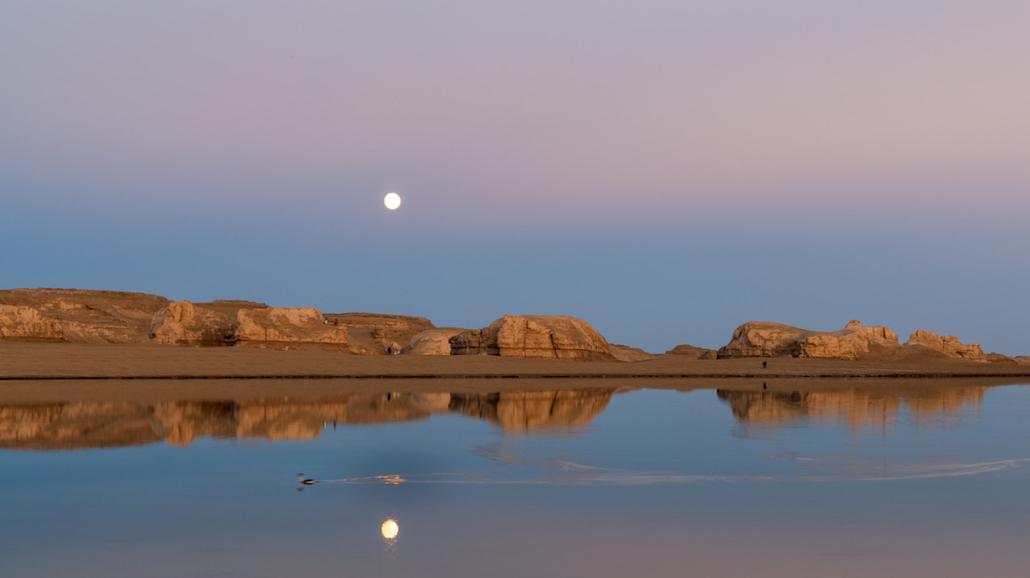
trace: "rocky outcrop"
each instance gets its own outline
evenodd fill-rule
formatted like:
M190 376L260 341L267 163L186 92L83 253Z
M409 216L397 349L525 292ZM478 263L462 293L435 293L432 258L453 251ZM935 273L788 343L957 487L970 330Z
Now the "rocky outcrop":
M310 343L346 345L348 338L347 326L336 326L323 323L325 319L318 310L311 308L285 308L270 307L263 309L240 309L237 314L234 338L241 342Z
M851 320L844 329L833 332L810 331L782 324L765 322L751 322L741 325L735 330L730 343L718 350L718 358L751 357L770 357L787 356L805 358L857 359L881 353L886 350L900 347L896 333L883 326L865 327L857 320Z
M6 305L0 304L0 340L64 341L64 335L62 327L59 321L45 317L37 310L30 307L13 305Z
M947 335L943 337L928 331L918 330L911 334L906 346L919 346L926 347L952 357L971 361L984 362L989 361L978 344L964 344L956 337Z
M0 340L49 340L82 343L130 343L147 341L153 315L168 304L168 300L162 297L138 293L65 289L12 289L0 291L0 305L5 309L0 315Z
M651 354L641 349L619 344L609 344L610 349L616 360L624 362L633 362L644 361L658 358L658 355Z
M797 345L797 357L810 358L859 359L873 353L882 353L884 349L897 348L899 345L897 333L883 326L865 327L857 320L852 320L840 331L829 333L813 333L800 338Z
M426 330L434 328L433 324L426 318L409 316L366 313L346 313L342 314L327 314L331 324L347 327L349 347L353 353L366 354L394 354L402 352L416 335Z
M681 344L670 350L666 351L666 355L677 355L695 359L714 359L718 356L716 350L707 349L694 346L687 344Z
M801 329L783 324L767 322L748 322L736 328L729 343L718 350L718 358L792 356L796 354L796 346L799 339L808 332Z
M505 315L487 327L464 332L454 336L450 340L452 355L471 355L482 354L524 358L570 360L610 360L615 359L607 342L590 324L578 318L567 316L525 316Z
M154 342L164 344L201 344L214 345L231 343L234 337L234 324L231 318L215 311L196 307L189 301L170 302L170 304L155 315L152 322L150 337Z
M458 328L431 328L417 334L413 337L408 345L401 350L401 354L408 355L439 356L451 355L451 349L450 338L466 331L466 329Z

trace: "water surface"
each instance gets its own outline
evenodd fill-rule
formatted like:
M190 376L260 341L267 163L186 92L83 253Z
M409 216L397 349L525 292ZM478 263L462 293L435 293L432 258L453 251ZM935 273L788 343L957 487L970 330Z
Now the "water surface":
M955 386L947 381L891 386L812 389L802 381L765 391L751 385L715 390L616 389L620 382L604 381L579 389L472 393L354 393L308 399L290 396L262 399L0 403L0 576L280 576L293 573L359 576L620 576L645 574L715 576L1025 576L1030 570L1030 508L1026 499L1030 468L1030 386ZM300 472L319 483L300 486Z

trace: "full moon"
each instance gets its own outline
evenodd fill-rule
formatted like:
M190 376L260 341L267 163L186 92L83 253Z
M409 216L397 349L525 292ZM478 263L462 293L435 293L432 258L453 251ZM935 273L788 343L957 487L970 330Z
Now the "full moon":
M390 210L394 210L398 208L401 204L401 198L398 194L394 192L390 192L385 196L384 201L384 205Z
M384 521L381 527L381 531L384 538L389 539L394 539L398 535L399 529L398 525L396 521L392 519L388 519Z

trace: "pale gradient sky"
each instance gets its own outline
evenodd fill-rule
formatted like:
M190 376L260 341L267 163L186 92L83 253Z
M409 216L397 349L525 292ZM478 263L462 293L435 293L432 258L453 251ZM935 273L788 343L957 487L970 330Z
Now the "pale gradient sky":
M569 313L592 321L609 339L660 351L685 342L714 347L725 343L736 324L758 318L820 329L839 329L853 316L907 333L918 327L955 335L1007 354L1030 354L1030 255L1030 3L1024 1L564 2L523 2L497 6L481 2L0 2L0 287L61 286L148 291L177 299L250 298L275 304L427 315L439 325L481 326L504 313ZM401 210L388 214L380 201L392 189L405 198Z

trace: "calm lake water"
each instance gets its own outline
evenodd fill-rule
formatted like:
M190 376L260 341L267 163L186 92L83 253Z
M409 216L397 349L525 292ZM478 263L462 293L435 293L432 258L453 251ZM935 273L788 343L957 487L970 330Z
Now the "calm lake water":
M311 400L42 403L0 404L0 577L426 576L774 576L1025 577L1030 570L1030 386L960 387L922 380L921 385L817 391L777 387L775 391L586 389L488 394L356 394ZM320 483L300 486L298 472Z

